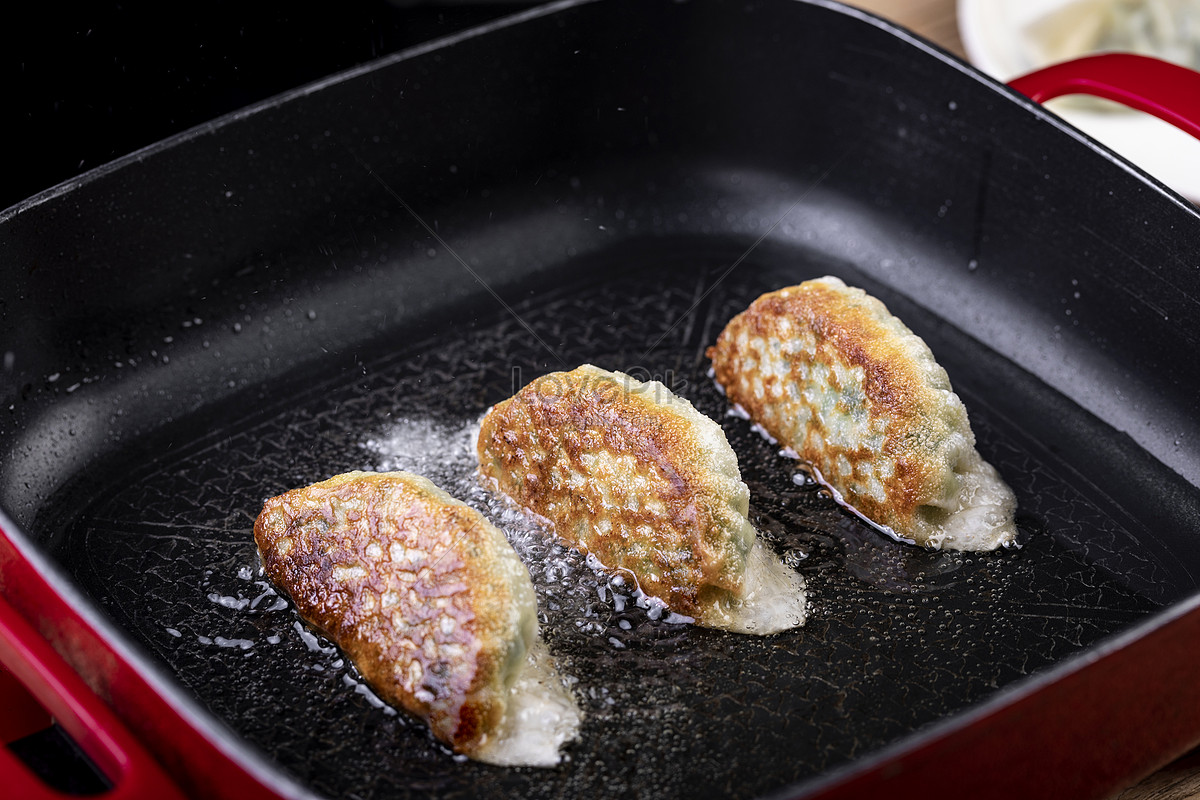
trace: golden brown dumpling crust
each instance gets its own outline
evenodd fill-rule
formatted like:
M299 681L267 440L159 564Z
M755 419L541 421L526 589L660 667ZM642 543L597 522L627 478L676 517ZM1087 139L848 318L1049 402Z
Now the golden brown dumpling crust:
M876 299L829 276L765 294L730 322L708 351L716 379L732 402L742 407L756 423L819 470L822 479L839 491L848 503L872 521L918 543L984 550L1012 540L1011 494L987 464L979 466L966 410L927 346ZM946 527L945 519L972 502L979 481L987 486L989 509L983 543Z
M553 373L533 381L508 400L492 408L483 420L477 446L481 472L517 503L551 522L560 538L593 555L608 568L631 571L644 593L662 599L671 610L705 621L717 607L742 594L746 555L756 536L745 518L749 494L738 473L736 459L720 428L657 382L641 383L626 376L585 365L570 372Z
M436 737L462 754L477 755L503 718L508 687L536 633L535 597L529 576L503 535L476 511L451 498L424 478L406 473L355 473L344 474L267 500L253 532L267 576L290 596L302 617L341 648L381 698L426 720Z

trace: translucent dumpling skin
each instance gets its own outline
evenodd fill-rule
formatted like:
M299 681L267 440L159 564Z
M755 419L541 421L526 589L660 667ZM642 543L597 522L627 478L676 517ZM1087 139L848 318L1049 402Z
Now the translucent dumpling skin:
M699 624L743 632L768 633L800 625L804 617L804 583L762 545L747 518L750 493L740 477L736 457L720 428L658 382L640 382L624 374L585 365L569 372L553 373L533 381L513 397L491 409L483 419L477 446L481 473L519 505L550 522L556 533L570 544L595 556L606 568L631 573L642 591L665 602L673 612L694 618Z
M269 499L255 523L254 534L266 575L290 596L301 617L341 648L381 699L426 721L435 737L460 753L492 763L546 765L558 762L558 744L573 736L580 720L572 698L553 681L552 666L537 637L536 598L529 574L502 533L477 512L446 494L423 477L404 473L352 472ZM522 677L532 668L549 670L533 689L546 695L532 703L540 712L525 714L542 732L517 731L510 707L530 708L532 701L515 693L531 687ZM517 734L525 750L516 753L511 745Z
M812 467L816 477L861 516L899 538L931 547L964 550L989 550L1015 543L1015 497L996 471L979 456L965 408L926 344L873 297L830 276L765 294L729 323L708 352L715 378L733 404Z

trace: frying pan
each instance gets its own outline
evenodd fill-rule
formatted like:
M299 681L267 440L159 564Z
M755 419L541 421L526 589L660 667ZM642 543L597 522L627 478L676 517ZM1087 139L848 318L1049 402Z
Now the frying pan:
M79 677L142 743L80 742L127 795L140 768L164 771L194 796L540 797L629 792L642 796L1102 796L1200 742L1200 684L1196 679L1200 443L1196 436L1200 219L1188 203L1015 93L889 23L829 2L620 2L555 4L346 72L177 136L35 197L0 215L4 371L0 575L13 635L25 620L52 648L25 648L31 678ZM657 621L552 540L523 540L548 644L574 685L588 721L561 768L504 770L454 759L405 718L382 708L336 651L308 632L259 575L249 528L265 496L351 468L413 467L451 485L490 514L487 498L472 489L464 437L483 410L537 375L587 361L664 380L725 428L751 491L755 526L809 581L815 613L801 631L758 639ZM927 552L882 539L839 510L723 405L702 355L726 321L761 292L830 272L870 290L928 342L969 409L981 451L1017 491L1022 548L986 555ZM86 693L65 701L65 712L89 708Z

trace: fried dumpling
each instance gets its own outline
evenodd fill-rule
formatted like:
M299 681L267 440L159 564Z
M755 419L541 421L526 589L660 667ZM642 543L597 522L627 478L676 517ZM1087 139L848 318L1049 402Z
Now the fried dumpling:
M576 704L555 673L550 655L538 637L535 594L529 573L503 535L479 513L448 495L423 477L403 472L381 473L352 472L268 499L253 529L266 575L290 596L302 618L341 648L372 688L385 701L426 721L435 737L461 754L492 764L550 766L559 762L559 745L576 735L580 720Z
M606 568L631 573L643 593L663 601L672 612L690 617L704 626L765 635L803 624L806 600L803 580L762 543L748 520L749 493L740 476L736 457L719 427L657 381L642 383L624 374L586 365L569 372L551 373L532 382L508 400L493 407L482 420L477 447L481 473L519 505L550 522L558 536L599 560Z
M860 516L898 538L933 548L981 551L1015 543L1015 497L994 468L980 457L964 406L926 344L887 310L882 302L834 277L824 277L763 295L729 323L708 352L717 382L733 402L764 430L811 465L815 477Z

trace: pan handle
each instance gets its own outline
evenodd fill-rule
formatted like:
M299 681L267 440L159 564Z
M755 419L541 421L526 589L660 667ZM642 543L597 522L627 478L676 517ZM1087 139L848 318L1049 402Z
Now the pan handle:
M142 800L146 798L181 799L182 795L159 766L84 682L15 609L0 594L0 663L41 705L86 754L113 785L106 793L91 796L99 800ZM62 794L44 783L8 748L0 744L0 795L38 800L61 800Z
M1200 73L1178 65L1148 56L1123 53L1108 53L1082 57L1040 69L1010 81L1008 86L1040 103L1067 94L1087 94L1114 101L1161 118L1200 140Z

